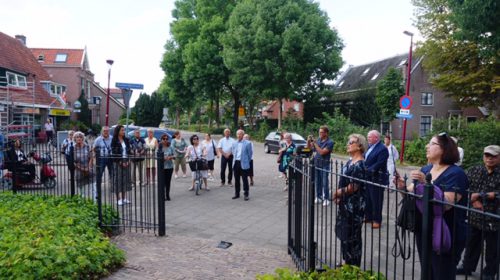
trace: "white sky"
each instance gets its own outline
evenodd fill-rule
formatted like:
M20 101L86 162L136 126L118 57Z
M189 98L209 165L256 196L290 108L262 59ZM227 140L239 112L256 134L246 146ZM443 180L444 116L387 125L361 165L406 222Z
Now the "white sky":
M172 20L171 12L174 6L174 0L103 0L68 1L60 0L0 0L0 31L14 37L17 33L27 36L27 46L33 48L87 48L91 72L95 73L95 78L103 87L107 87L107 59L114 59L111 74L111 84L113 88L115 82L138 83L144 84L145 92L150 93L157 89L164 75L159 65L161 61L165 42L170 37L169 24ZM402 33L405 29L417 34L416 28L412 26L413 8L409 0L318 0L321 9L326 11L331 21L331 26L337 29L345 45L342 55L345 64L357 65L408 52L409 48L409 37ZM140 91L135 90L132 102L136 100Z

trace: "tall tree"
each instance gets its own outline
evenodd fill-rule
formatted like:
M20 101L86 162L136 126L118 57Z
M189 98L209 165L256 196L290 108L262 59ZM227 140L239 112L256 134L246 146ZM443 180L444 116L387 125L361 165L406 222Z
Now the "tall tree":
M223 54L225 63L231 71L230 80L244 95L248 92L255 91L263 94L269 98L278 100L282 104L283 100L293 98L309 85L320 83L326 79L333 79L342 64L340 55L342 44L335 30L329 28L329 20L326 14L319 9L319 4L306 0L242 0L235 8L229 20L229 27L224 39L224 49ZM280 111L278 122L281 126L282 105Z
M89 108L88 102L86 98L85 97L85 92L82 88L81 94L78 100L81 104L80 114L79 112L78 115L78 120L83 123L88 127L92 127L92 114Z
M400 97L404 94L403 77L400 71L399 71L394 68L390 68L385 76L377 83L376 102L381 112L383 117L383 121L389 122L395 118L395 116L399 109L399 101Z
M418 51L425 55L424 66L431 76L431 83L436 87L448 93L461 107L478 106L486 106L493 114L499 115L498 97L500 93L499 52L497 48L494 53L484 51L486 46L480 42L472 41L458 35L463 30L456 25L461 17L457 17L450 5L450 0L413 0L413 4L417 7L417 26L426 40ZM480 18L481 21L498 21L498 16L495 20L490 13L481 13L480 6L470 6L467 12L477 15L482 14L487 18Z

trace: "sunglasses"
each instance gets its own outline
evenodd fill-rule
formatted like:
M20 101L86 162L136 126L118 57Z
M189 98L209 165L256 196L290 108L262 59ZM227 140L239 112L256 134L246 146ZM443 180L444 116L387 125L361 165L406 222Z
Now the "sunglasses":
M440 137L446 137L448 135L447 132L442 132L437 135Z
M163 138L160 140L168 140L168 138Z
M347 144L349 145L356 144L359 142L355 141L348 141Z

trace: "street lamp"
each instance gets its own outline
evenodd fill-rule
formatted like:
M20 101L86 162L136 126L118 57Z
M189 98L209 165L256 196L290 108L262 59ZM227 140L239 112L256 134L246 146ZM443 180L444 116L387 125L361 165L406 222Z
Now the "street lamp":
M107 97L106 111L105 120L105 125L108 126L109 114L109 109L110 91L110 82L111 68L114 62L113 60L109 59L105 61L108 65L108 78Z
M413 36L414 34L408 31L406 31L402 32L406 35L410 36L410 43L409 56L407 66L407 74L406 87L406 91L405 96L409 96L410 92L411 74L412 56L412 52ZM402 147L402 149L400 158L400 162L403 163L404 157L405 144L405 140L407 124L407 118L404 118L403 123Z

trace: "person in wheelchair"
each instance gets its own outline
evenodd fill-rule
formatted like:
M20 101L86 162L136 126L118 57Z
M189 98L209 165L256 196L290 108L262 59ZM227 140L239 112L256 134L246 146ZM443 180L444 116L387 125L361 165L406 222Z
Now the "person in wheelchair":
M16 139L10 150L7 153L6 165L8 170L15 173L20 174L25 174L29 175L28 179L30 179L25 181L30 181L34 180L36 176L35 173L35 164L28 161L28 156L22 148L20 139Z

